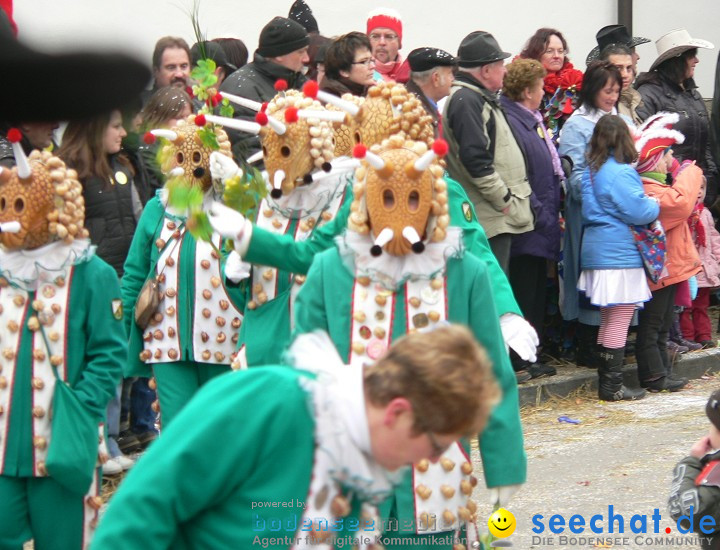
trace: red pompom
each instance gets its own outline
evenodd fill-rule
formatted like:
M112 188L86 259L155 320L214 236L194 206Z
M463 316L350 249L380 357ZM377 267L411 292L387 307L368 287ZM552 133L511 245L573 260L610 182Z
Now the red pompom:
M267 102L263 102L261 106L260 111L261 112L265 113L267 110L269 103Z
M303 86L303 91L304 95L312 99L316 99L319 90L319 86L316 81L310 80Z
M16 143L20 142L22 138L22 134L20 130L16 128L10 128L7 134L7 139L12 143Z
M200 127L204 126L207 122L206 118L204 114L198 114L200 115L196 115L194 121L196 126L200 126Z
M185 90L191 99L194 98L194 94L191 86L186 86Z
M274 89L279 92L286 91L288 88L288 84L286 80L282 79L278 79L275 83L274 85Z
M217 106L218 105L223 101L223 97L220 93L216 93L214 97L212 98L213 106Z
M433 151L437 156L441 157L445 156L448 152L449 148L448 144L445 140L441 139L434 140L434 142L432 147Z
M298 109L294 107L288 107L285 111L285 121L288 123L293 123L298 121Z
M151 145L155 143L157 139L155 135L150 132L146 132L143 137L143 141L148 145Z
M265 112L261 111L256 114L255 119L256 123L261 124L259 125L264 126L268 124L268 117Z
M356 158L360 159L365 158L367 152L367 148L365 145L361 144L357 144L353 149L352 153L354 158Z

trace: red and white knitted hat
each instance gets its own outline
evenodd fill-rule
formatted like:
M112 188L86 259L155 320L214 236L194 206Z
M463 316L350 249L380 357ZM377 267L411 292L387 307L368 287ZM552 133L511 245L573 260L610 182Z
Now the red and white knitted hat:
M390 8L378 8L368 13L366 34L369 36L375 28L388 28L394 31L398 35L400 43L402 40L402 22L401 17L398 11Z
M679 121L678 113L659 112L649 118L634 131L635 144L638 155L636 170L640 173L652 171L665 153L666 149L674 145L683 143L686 138L683 134L671 127Z

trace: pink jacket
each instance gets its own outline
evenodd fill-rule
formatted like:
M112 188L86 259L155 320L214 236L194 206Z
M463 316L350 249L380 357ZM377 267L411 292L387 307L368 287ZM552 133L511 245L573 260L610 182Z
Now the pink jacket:
M702 246L696 245L703 269L702 271L697 274L697 280L699 288L710 287L716 287L720 286L720 233L715 229L714 222L712 215L707 208L703 208L700 214L700 222L705 230L706 240L706 246Z

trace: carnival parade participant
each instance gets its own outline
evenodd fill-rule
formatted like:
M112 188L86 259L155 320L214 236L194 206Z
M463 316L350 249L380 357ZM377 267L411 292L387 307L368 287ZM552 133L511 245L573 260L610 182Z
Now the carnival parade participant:
M498 395L487 357L463 326L440 327L434 339L418 333L399 340L375 364L365 367L344 365L326 334L303 335L294 344L290 354L296 367L261 367L220 377L204 387L136 466L111 501L92 547L104 550L159 548L250 548L260 544L275 548L315 548L319 550L374 544L379 524L375 507L390 495L394 484L410 464L436 457L458 437L481 430ZM237 426L238 410L253 411L240 431ZM275 528L281 515L281 533Z
M334 239L346 229L351 206L351 195L347 192L344 204L332 221L319 227L305 240L296 239L292 234L278 232L271 227L251 223L236 212L213 204L210 221L218 232L234 242L235 249L246 262L276 267L301 276L306 274L316 254L333 246ZM381 83L371 88L360 109L355 104L318 91L316 86L305 86L305 93L342 106L352 117L348 132L368 146L400 132L406 125L412 138L432 144L431 118L425 114L418 100L401 85L392 83ZM469 251L487 264L495 295L495 299L506 344L517 352L524 359L534 361L537 338L534 330L522 317L506 276L500 268L489 246L483 230L478 222L469 200L458 183L447 177L450 224L462 228L464 245ZM402 104L405 108L400 116L394 116L392 104ZM338 148L339 133L336 127L336 153ZM343 150L349 150L349 146L343 146Z
M198 389L209 379L228 370L241 322L244 299L239 290L226 288L222 283L221 264L228 256L222 250L220 235L209 235L210 241L196 239L188 229L188 208L179 209L168 203L168 188L184 183L199 190L203 201L210 202L217 196L212 186L210 170L210 156L213 151L230 158L230 144L224 131L202 120L200 115L192 115L171 129L152 130L148 142L156 136L166 140L160 153L162 168L168 177L165 189L147 204L139 221L124 268L122 283L125 326L129 335L129 356L124 376L155 377L163 425L167 425ZM218 149L207 146L201 139L210 132ZM158 293L158 301L149 300L153 292Z
M20 146L20 132L15 128L8 137L15 147L16 168L0 170L0 204L10 206L0 210L0 335L2 346L0 383L0 548L19 548L32 537L36 548L81 548L92 535L101 503L98 463L108 459L102 429L106 406L119 382L127 348L122 322L122 305L118 280L114 270L97 256L84 227L84 202L76 171L67 169L63 161L47 152L34 151L27 159Z
M293 243L310 239L316 230L332 221L343 203L351 183L354 164L348 158L334 158L332 121L343 121L345 113L327 111L321 103L294 90L283 90L255 117L259 124L214 117L208 119L242 131L260 134L269 192L258 207L254 223L275 236L289 236ZM290 339L295 297L305 279L305 274L275 268L276 262L255 262L244 286L247 294L243 325L239 337L238 366L270 364L278 362ZM245 250L252 235L252 224L237 212L218 203L209 206L210 220L220 234L232 239L236 250ZM223 180L235 175L239 169L234 163L218 158L224 162L217 170ZM244 272L234 273L232 264L225 269L225 275L236 284L248 276ZM229 99L257 109L261 106L228 94ZM278 249L272 249L269 254L278 254Z
M487 349L503 395L479 441L487 486L495 491L494 499L502 505L525 479L526 460L523 448L515 378L505 349L485 263L463 250L461 229L449 225L446 186L442 168L434 159L444 152L441 141L429 151L423 142L406 141L402 135L396 135L369 151L359 145L354 153L366 161L355 173L354 196L347 232L336 240L336 247L316 255L296 303L296 330L300 334L317 330L327 330L343 361L355 365L367 364L379 358L393 341L406 333L423 332L447 321L467 325L477 340ZM396 518L402 528L385 533L393 538L392 548L408 548L414 545L432 544L437 548L452 548L452 535L467 536L470 545L476 534L472 522L474 513L462 502L472 492L471 465L466 466L469 448L467 440L463 445L452 445L437 463L419 462L381 509L383 519Z

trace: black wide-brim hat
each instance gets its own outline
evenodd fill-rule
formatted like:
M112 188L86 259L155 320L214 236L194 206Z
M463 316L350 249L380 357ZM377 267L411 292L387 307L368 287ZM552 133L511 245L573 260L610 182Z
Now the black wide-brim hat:
M588 55L586 59L587 66L592 62L597 60L602 49L612 44L622 44L629 48L633 48L639 45L652 42L650 39L643 37L631 37L624 25L609 25L599 30L596 35L596 40L598 44Z
M0 8L0 73L4 82L0 86L0 120L18 122L71 120L90 117L125 106L135 100L150 80L150 71L144 64L126 55L114 54L72 53L53 55L42 53L27 47L14 38L5 12Z

